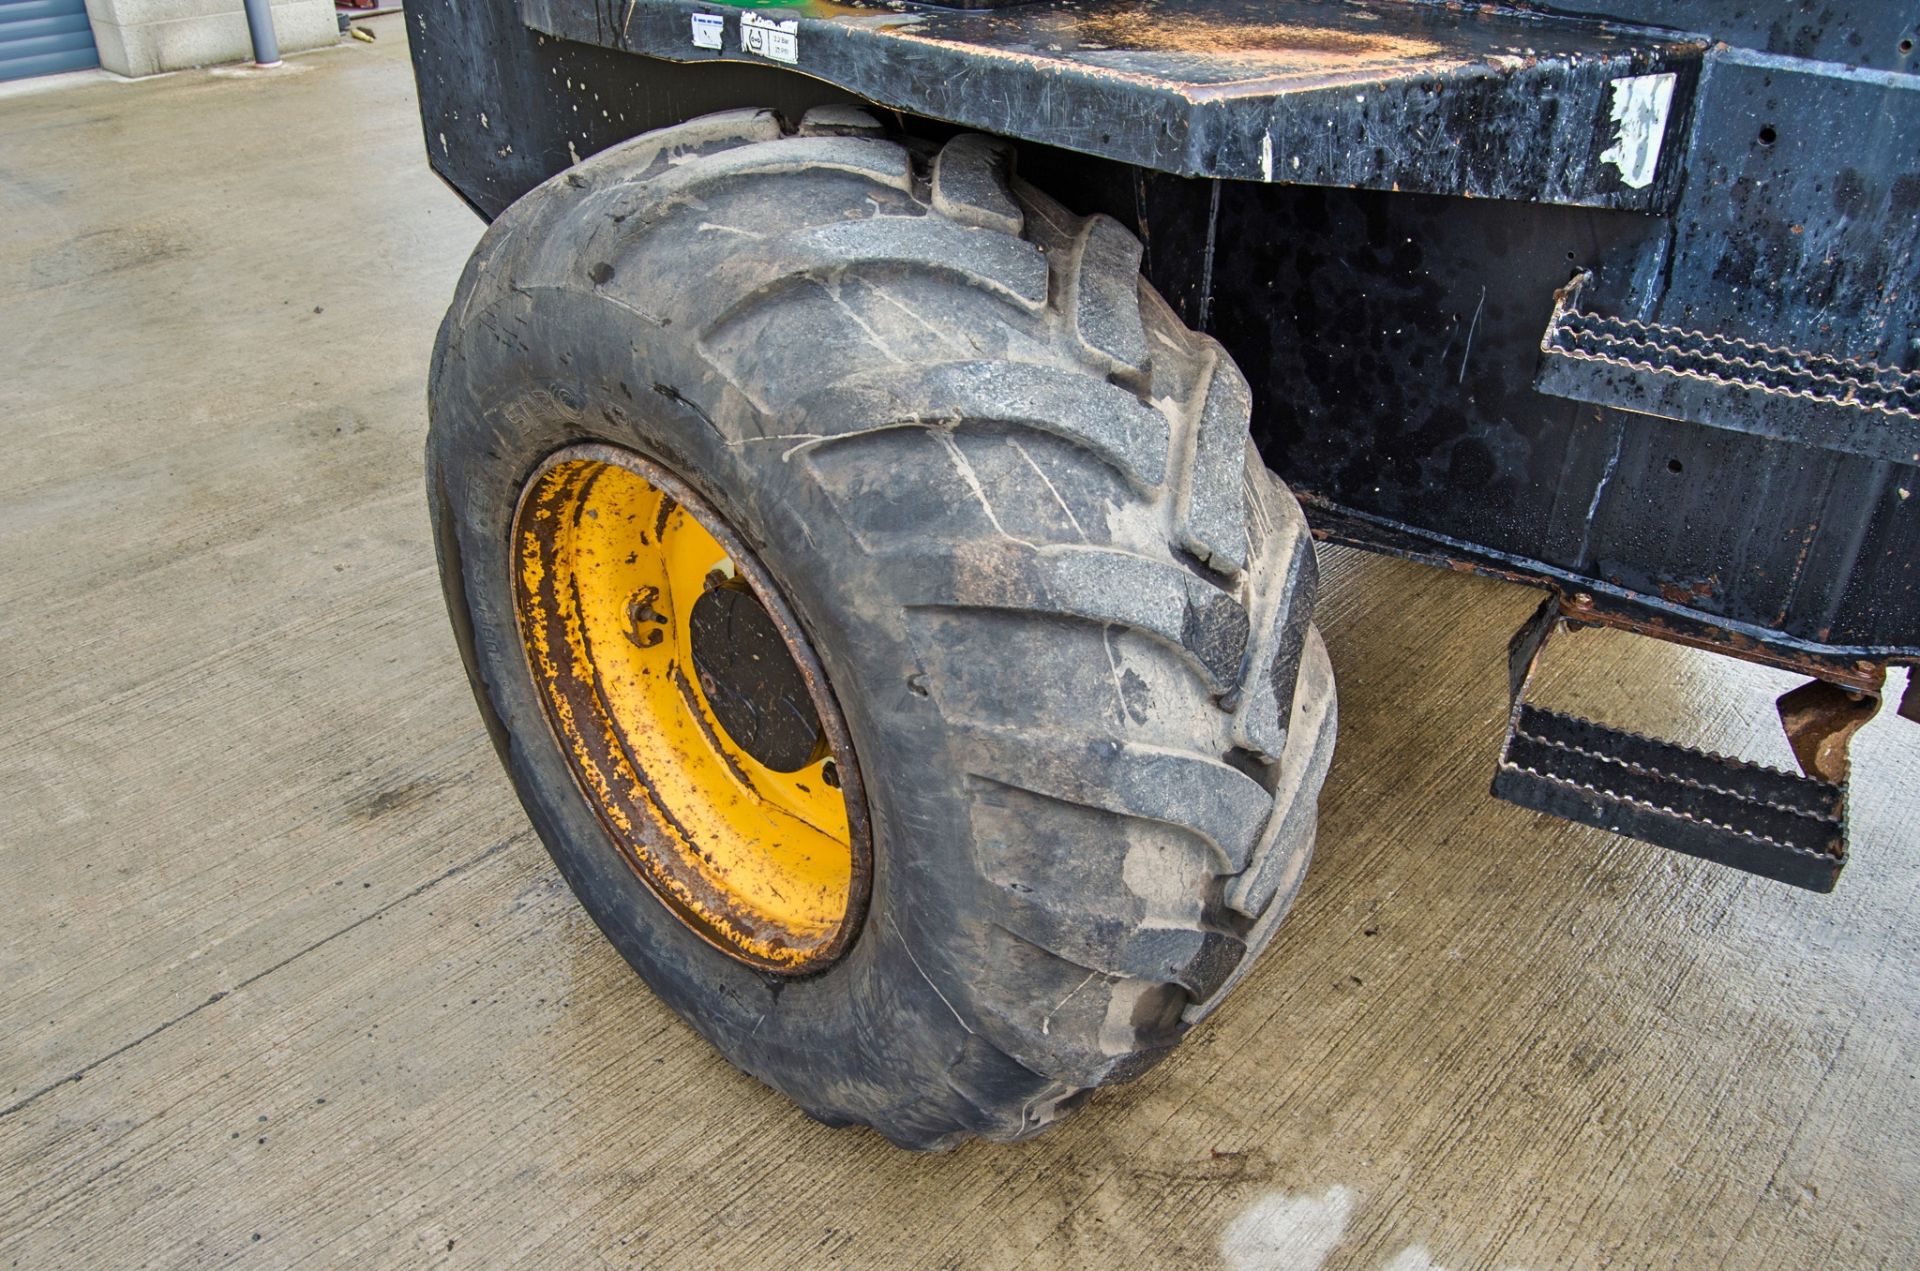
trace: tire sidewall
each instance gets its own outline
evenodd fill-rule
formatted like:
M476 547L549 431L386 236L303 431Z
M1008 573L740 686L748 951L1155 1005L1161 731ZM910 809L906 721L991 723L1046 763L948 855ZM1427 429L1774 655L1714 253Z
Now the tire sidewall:
M563 874L601 930L656 993L731 1060L825 1120L891 1117L950 1066L969 1031L928 975L976 946L977 935L954 927L970 911L971 871L949 868L970 855L966 805L936 706L907 687L916 665L899 605L885 601L882 575L796 463L785 458L752 407L665 332L644 339L628 316L585 289L513 292L444 337L435 375L427 476L440 506L442 540L458 548L455 627L470 629L472 673L505 738L504 755L523 805ZM821 972L800 977L773 975L739 962L708 944L658 900L589 806L553 733L519 638L513 585L512 520L525 482L556 450L590 441L626 447L670 469L707 499L763 561L810 638L859 756L884 756L884 763L861 763L874 854L871 891L863 924L840 959Z

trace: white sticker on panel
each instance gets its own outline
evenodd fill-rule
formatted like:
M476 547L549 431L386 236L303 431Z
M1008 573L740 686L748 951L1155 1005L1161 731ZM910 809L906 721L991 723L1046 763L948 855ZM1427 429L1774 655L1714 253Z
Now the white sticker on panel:
M1624 185L1634 189L1644 189L1652 182L1661 148L1677 77L1674 72L1612 79L1611 117L1616 132L1613 144L1600 155L1601 161L1615 166Z
M691 15L692 43L694 47L719 51L723 46L724 16L717 14L695 13Z
M751 12L741 14L741 41L743 50L792 65L798 62L798 20L775 20Z

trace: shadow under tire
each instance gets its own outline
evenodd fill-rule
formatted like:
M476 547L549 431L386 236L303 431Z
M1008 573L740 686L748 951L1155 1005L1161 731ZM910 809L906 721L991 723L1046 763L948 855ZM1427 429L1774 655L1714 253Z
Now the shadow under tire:
M1140 243L1109 217L1080 218L1011 174L1011 151L987 137L961 136L936 149L899 142L842 109L789 126L768 111L731 111L635 138L552 179L503 213L474 253L441 331L432 369L428 483L445 597L483 716L532 822L589 914L658 995L724 1054L826 1123L869 1125L899 1145L924 1149L1035 1134L1095 1088L1139 1076L1213 1008L1271 938L1304 873L1336 722L1331 671L1312 616L1313 550L1297 502L1251 450L1247 384L1216 342L1188 331L1139 274ZM568 763L517 625L515 515L528 482L557 453L579 446L617 447L682 480L755 556L810 645L845 723L872 848L864 912L833 960L788 975L723 952L659 900Z

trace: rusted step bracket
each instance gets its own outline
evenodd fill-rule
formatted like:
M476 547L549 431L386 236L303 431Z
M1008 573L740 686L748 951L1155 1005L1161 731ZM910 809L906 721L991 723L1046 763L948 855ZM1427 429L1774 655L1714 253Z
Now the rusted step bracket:
M1877 694L1852 694L1844 734L1836 727L1821 737L1838 737L1841 759L1828 758L1818 767L1836 779L1790 773L1641 736L1527 703L1525 693L1545 642L1564 619L1559 595L1551 594L1513 639L1509 651L1512 706L1508 731L1491 788L1495 796L1524 807L1590 825L1816 892L1831 892L1847 859L1844 742L1878 704ZM1792 732L1788 701L1808 692L1798 688L1781 700L1783 718ZM1795 739L1797 753L1809 735L1804 724Z
M1542 341L1536 389L1558 397L1905 464L1920 462L1920 374L1863 361L1765 346L1730 337L1579 311L1579 297L1593 275L1583 272L1560 290Z

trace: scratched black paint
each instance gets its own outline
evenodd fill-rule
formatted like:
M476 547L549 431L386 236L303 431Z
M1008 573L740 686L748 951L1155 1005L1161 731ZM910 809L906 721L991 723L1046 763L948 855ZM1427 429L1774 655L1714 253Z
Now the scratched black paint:
M1661 36L1456 6L1176 0L1166 7L1223 20L1390 29L1494 66L1465 74L1413 58L1354 80L1171 92L1174 73L1203 76L1192 55L1115 53L1106 75L1040 68L1046 31L1138 6L1040 3L987 12L926 14L918 29L939 39L842 44L841 79L894 104L914 131L939 136L959 123L1021 139L1023 173L1082 210L1106 210L1137 227L1150 277L1189 322L1217 334L1256 388L1256 437L1267 460L1305 495L1317 525L1369 546L1592 591L1615 613L1749 656L1769 650L1801 666L1920 656L1920 471L1881 455L1838 452L1770 414L1758 431L1727 421L1672 420L1621 408L1645 402L1601 384L1582 401L1538 391L1539 345L1558 287L1588 269L1591 311L1913 369L1920 293L1920 123L1910 71L1920 5L1559 0L1554 9L1670 28ZM432 164L485 216L573 161L637 132L726 106L771 104L791 115L847 92L768 65L680 65L635 51L689 58L686 0L521 0L528 18L573 39L530 32L510 0L416 0L407 11ZM1602 161L1610 78L1664 68L1677 75L1674 111L1653 185L1627 191ZM1275 184L1188 176L1261 177L1265 137Z
M796 118L812 105L851 100L849 95L817 80L760 67L736 66L720 77L703 68L643 61L624 53L542 35L526 28L511 0L407 0L406 13L426 147L432 166L477 213L489 220L519 196L576 161L638 133L674 121L745 104L772 106Z
M1311 183L1653 210L1667 206L1674 186L1664 170L1645 188L1628 187L1601 157L1613 138L1606 120L1613 79L1653 73L1675 75L1675 114L1684 118L1705 47L1698 39L1486 8L1473 10L1407 3L1329 4L1314 0L1160 0L1153 8L1056 0L988 10L955 10L863 0L837 0L829 6L780 10L796 22L806 70L876 102L919 115L1181 175L1257 180L1268 175ZM687 63L747 58L730 28L722 52L695 49L687 36L693 11L731 12L706 0L518 0L527 24L551 35Z

